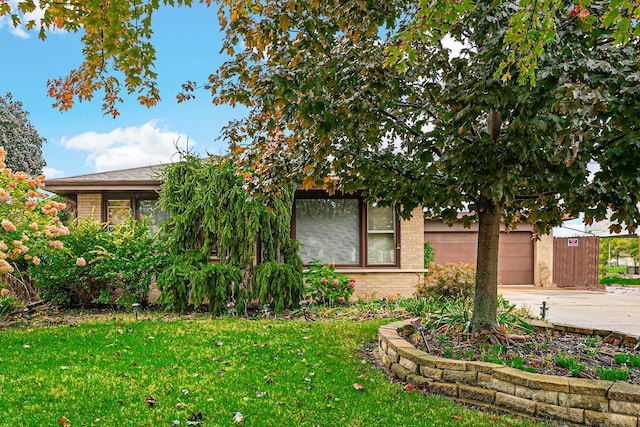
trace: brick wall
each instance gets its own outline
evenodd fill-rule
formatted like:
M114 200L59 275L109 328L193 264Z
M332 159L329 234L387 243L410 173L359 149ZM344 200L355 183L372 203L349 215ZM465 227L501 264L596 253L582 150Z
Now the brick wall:
M353 297L367 300L384 297L395 297L397 296L410 297L414 295L416 287L423 281L423 273L417 272L402 272L391 270L388 272L381 272L377 271L369 272L365 270L361 270L361 272L347 271L338 269L350 278L356 280L356 288Z
M91 218L96 219L94 220L102 222L102 195L99 193L95 193L85 194L79 193L77 196L77 213L78 219Z
M400 231L400 242L401 246L400 253L401 268L406 269L424 269L424 216L421 206L413 210L410 220L401 220Z

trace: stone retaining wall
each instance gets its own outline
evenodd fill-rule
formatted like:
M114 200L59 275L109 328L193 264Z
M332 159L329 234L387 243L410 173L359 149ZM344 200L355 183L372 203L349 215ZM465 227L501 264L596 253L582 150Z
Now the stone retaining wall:
M414 331L411 321L400 321L379 328L378 350L383 364L400 379L415 385L428 387L431 392L467 402L535 417L547 417L590 426L640 427L640 385L609 381L554 376L532 373L493 363L456 360L433 356L416 348L402 337Z

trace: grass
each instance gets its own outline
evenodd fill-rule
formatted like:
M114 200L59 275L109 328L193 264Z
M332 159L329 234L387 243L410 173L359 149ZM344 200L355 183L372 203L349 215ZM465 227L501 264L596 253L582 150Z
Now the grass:
M626 278L614 276L607 276L600 279L600 284L607 285L619 285L623 286L630 285L640 285L640 278Z
M0 426L68 425L75 426L161 426L184 425L201 417L205 426L235 425L234 414L241 413L246 426L404 426L540 426L529 421L468 410L441 397L425 395L415 390L405 391L401 384L392 383L384 372L371 366L362 351L366 341L375 339L377 329L385 320L312 322L267 320L249 321L239 319L143 320L137 322L129 316L110 319L101 323L82 323L78 325L4 330L0 334Z

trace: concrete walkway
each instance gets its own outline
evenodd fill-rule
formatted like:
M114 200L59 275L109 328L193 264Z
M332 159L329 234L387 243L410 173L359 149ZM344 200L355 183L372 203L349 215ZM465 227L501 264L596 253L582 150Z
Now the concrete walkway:
M598 329L615 331L640 336L640 288L616 288L608 287L606 292L598 292L578 290L554 289L549 289L530 286L500 286L497 291L513 304L527 308L533 317L540 317L540 311L543 301L547 302L548 312L546 318L549 322L566 324L589 329Z

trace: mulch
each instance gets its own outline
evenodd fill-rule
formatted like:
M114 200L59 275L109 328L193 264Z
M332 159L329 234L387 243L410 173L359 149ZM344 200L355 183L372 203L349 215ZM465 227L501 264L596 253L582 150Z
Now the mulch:
M406 338L417 347L433 355L457 359L494 362L537 373L560 376L572 376L593 379L602 379L599 370L627 370L628 376L627 383L640 384L640 367L632 365L631 360L627 360L625 365L617 362L621 359L633 359L640 366L640 344L630 348L616 336L589 336L535 327L526 333L516 336L520 339L503 340L498 344L491 344L485 335L462 334L445 326L430 333L425 331L423 335L417 332ZM558 364L558 358L573 361L573 371Z

